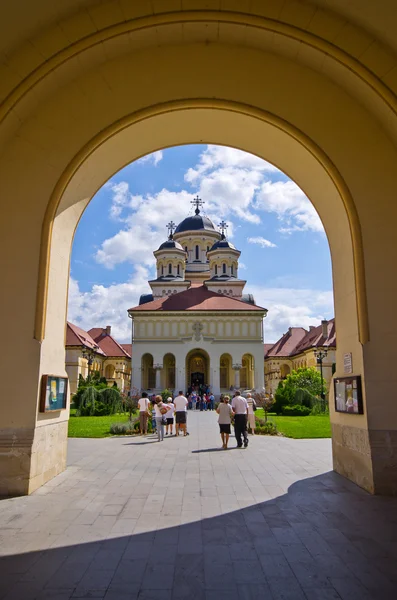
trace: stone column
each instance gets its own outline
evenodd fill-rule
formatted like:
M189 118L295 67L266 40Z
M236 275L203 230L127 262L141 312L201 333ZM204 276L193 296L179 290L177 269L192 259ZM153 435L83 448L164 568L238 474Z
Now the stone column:
M242 367L242 364L236 363L232 365L232 367L235 373L235 378L234 385L235 389L239 389L240 387L240 371Z
M158 363L156 364L154 364L153 367L155 369L156 373L156 380L155 385L156 391L162 390L161 389L161 374L163 367L163 365Z
M220 394L220 375L219 368L213 368L212 371L212 379L210 382L212 392L215 396L219 396Z

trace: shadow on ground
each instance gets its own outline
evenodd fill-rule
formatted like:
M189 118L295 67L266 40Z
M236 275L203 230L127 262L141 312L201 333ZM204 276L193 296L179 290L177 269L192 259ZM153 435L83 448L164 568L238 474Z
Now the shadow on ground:
M42 551L4 556L0 559L0 598L7 600L64 600L72 598L103 598L107 600L156 600L187 599L226 600L243 599L336 600L395 599L397 586L397 499L371 496L338 475L331 472L294 483L281 497L217 516L162 529L137 533L103 533L91 526L92 541L54 547L60 543L60 538L54 535L53 547ZM14 521L5 525L1 533L18 526ZM127 522L120 510L120 527ZM0 552L6 553L4 538ZM167 505L161 512L167 516Z

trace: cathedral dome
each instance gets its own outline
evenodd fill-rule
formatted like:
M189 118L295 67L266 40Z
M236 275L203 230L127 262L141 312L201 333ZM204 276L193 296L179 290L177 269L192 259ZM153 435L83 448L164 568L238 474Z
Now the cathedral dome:
M208 217L201 215L198 209L196 209L196 213L194 216L190 216L183 220L176 228L175 233L180 233L188 231L206 230L215 231L215 228L212 222Z
M183 247L179 243L172 239L168 239L168 240L164 242L159 246L158 250L168 249L172 250L173 249L184 251Z
M224 249L228 250L226 249L236 250L235 246L229 242L229 241L224 238L214 243L209 252L211 252L215 250Z

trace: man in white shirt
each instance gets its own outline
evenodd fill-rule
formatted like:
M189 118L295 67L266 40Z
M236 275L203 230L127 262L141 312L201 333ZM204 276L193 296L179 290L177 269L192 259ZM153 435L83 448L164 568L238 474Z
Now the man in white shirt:
M187 400L182 391L179 391L179 395L174 399L175 413L175 435L178 437L180 428L183 432L185 437L187 435L186 428L186 421L188 400Z
M146 435L148 427L148 417L149 401L147 392L142 392L142 397L138 401L139 414L140 430L140 435Z
M232 401L232 408L234 413L235 429L235 435L237 442L238 447L241 448L243 444L242 443L242 435L244 440L244 447L246 448L248 445L247 422L248 406L247 402L245 398L241 396L240 390L236 390L234 397Z

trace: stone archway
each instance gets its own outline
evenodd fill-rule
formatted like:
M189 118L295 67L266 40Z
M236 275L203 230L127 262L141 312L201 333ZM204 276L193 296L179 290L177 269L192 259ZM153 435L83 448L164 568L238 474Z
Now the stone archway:
M3 270L2 314L7 315L2 332L10 343L1 367L5 398L16 397L16 402L0 405L1 439L5 451L0 459L1 493L29 493L65 467L68 411L50 417L37 411L40 380L43 373L65 374L63 345L70 248L77 221L94 193L118 168L149 152L176 144L209 142L234 146L271 161L296 181L312 201L322 219L331 248L338 341L336 377L343 375L343 354L351 353L355 372L363 377L364 413L353 418L332 411L334 468L369 490L397 492L395 457L397 450L397 424L391 400L396 389L391 361L397 325L393 317L397 294L391 277L397 254L393 225L397 214L395 202L397 149L397 85L387 76L397 60L392 51L366 56L347 36L344 19L334 12L322 18L341 35L328 40L328 28L309 17L312 29L303 26L299 11L289 17L267 13L268 8L241 1L238 12L206 9L206 2L197 0L198 10L163 13L155 0L158 14L148 14L139 1L123 19L111 3L98 24L86 31L86 17L76 9L72 39L62 39L58 21L45 32L30 31L29 40L4 67L2 85L5 99L0 107L0 197L13 200L4 203L4 227L0 236L2 255L13 257ZM13 358L22 346L25 354L24 390L14 392L19 370ZM354 38L374 49L373 35L362 29L364 20L355 25L360 35ZM9 458L18 446L21 458L14 474L8 470ZM195 36L184 35L190 27Z
M186 356L186 389L192 386L211 385L210 378L210 358L207 352L198 348L190 351Z

